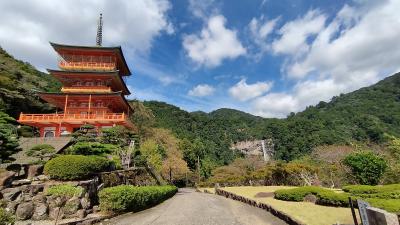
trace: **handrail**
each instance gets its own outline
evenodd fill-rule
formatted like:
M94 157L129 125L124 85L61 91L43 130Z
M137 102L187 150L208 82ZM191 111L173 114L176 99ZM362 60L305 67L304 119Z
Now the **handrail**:
M80 92L103 92L101 93L107 92L111 92L111 88L106 86L71 86L69 87L63 87L61 88L61 92L75 92L73 91Z
M118 120L123 121L127 119L126 114L124 113L117 113L95 114L22 114L21 112L21 114L18 121L23 122L35 121L36 122L55 122L85 120L83 121L94 120L100 120L113 121Z
M116 63L97 62L73 62L63 61L59 61L59 67L65 69L69 69L73 68L80 69L96 69L111 70L115 70L116 68Z

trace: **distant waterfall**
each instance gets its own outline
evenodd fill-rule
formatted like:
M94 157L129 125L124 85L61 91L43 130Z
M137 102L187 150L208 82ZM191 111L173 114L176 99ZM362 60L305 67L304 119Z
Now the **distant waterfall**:
M267 152L265 146L265 140L261 140L262 149L263 153L264 161L267 162L268 161L268 157Z

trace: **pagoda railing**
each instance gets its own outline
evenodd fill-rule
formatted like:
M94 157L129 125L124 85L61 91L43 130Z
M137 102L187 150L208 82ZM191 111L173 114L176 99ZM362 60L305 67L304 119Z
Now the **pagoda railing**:
M116 113L94 114L25 114L21 113L18 121L21 122L66 122L89 121L123 121L127 120L127 117L125 113Z
M106 71L112 71L116 70L116 63L110 62L70 62L61 60L60 62L59 60L59 66L61 69L70 70L87 70Z
M102 86L75 86L71 87L62 87L61 90L63 92L111 92L111 88L110 87Z

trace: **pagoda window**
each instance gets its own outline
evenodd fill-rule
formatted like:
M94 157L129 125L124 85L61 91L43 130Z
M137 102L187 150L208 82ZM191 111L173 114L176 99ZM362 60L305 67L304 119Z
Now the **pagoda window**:
M76 84L76 86L82 86L82 82L81 81L77 81Z
M103 81L97 81L97 86L103 86L104 85Z
M94 82L90 81L87 81L85 85L88 86L94 86Z
M77 107L77 103L75 102L70 102L70 107Z
M82 107L88 107L88 103L87 102L83 102L79 105Z

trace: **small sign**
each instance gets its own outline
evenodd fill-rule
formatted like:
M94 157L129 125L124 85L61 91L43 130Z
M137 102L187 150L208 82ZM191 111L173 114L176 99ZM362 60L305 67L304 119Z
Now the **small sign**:
M361 220L362 221L362 225L369 225L368 217L367 214L367 210L366 208L370 206L369 203L361 200L357 200L358 207Z

